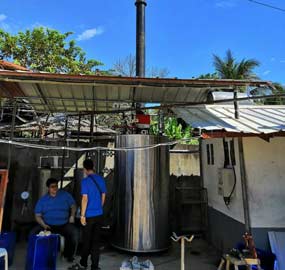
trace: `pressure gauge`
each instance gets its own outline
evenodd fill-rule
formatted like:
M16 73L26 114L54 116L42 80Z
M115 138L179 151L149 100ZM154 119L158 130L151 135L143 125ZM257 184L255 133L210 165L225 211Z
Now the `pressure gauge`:
M30 194L28 193L30 192L25 191L21 193L21 197L23 200L27 200L28 199Z

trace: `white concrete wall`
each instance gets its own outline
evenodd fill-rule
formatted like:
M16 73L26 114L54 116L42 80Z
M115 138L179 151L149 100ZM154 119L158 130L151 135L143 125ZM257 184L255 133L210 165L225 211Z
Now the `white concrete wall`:
M226 206L222 196L218 194L218 169L224 167L224 159L223 140L219 138L217 139L208 139L202 141L202 157L203 175L204 185L208 191L208 198L209 206L242 223L244 223L244 216L243 211L242 196L240 176L240 167L238 151L238 146L237 139L235 139L235 153L236 165L235 167L237 179L236 189L233 197L229 206ZM214 149L214 157L215 161L214 165L207 165L207 150L206 145L213 143Z
M170 175L181 176L192 176L190 175L199 176L200 174L200 162L199 153L186 154L172 153L170 155ZM172 149L177 150L186 150L199 151L199 146L188 145L184 145L178 144Z
M276 228L285 228L285 137L276 137L267 142L259 138L244 138L244 150L249 191L251 223L252 227L257 227L267 228L271 227Z

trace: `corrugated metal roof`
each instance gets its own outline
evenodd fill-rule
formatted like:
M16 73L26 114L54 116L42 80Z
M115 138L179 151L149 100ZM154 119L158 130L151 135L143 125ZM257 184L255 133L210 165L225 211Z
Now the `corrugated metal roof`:
M229 92L217 91L215 92L211 92L210 96L213 101L219 100L232 99L234 98L234 94L233 92ZM254 101L252 100L242 100L244 101L239 101L239 104L248 105L253 105L254 103ZM237 98L243 98L248 97L248 94L246 93L238 93L237 96ZM223 102L223 104L227 104L232 105L232 102Z
M9 62L4 60L0 60L0 68L6 70L13 70L24 71L28 71L28 69L24 67L14 63Z
M240 118L235 120L234 109L234 105L206 105L204 106L198 106L183 108L176 108L172 110L187 123L193 127L208 131L224 131L233 132L254 133L259 134L263 133L267 134L281 131L285 131L285 106L280 106L274 105L268 106L246 105L240 105L239 109L240 113Z
M141 78L76 75L24 72L4 71L0 71L0 96L5 97L11 97L24 98L28 100L38 112L69 112L92 111L102 111L111 110L116 102L160 103L164 104L168 104L190 102L205 102L209 91L223 87L227 87L253 85L270 85L270 82L258 81L218 80L199 80L195 79L189 80L152 78Z

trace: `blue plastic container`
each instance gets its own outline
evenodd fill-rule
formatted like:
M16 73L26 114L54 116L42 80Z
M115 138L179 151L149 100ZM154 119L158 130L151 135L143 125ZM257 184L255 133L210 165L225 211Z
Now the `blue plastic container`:
M26 260L26 270L56 270L56 262L57 258L58 246L59 236L55 234L51 234L50 236L43 236L31 235L29 238L28 248Z
M13 262L14 255L16 242L16 233L14 232L6 232L0 234L0 247L6 249L8 253L8 265L11 266ZM4 258L0 258L0 268L1 270L4 269Z

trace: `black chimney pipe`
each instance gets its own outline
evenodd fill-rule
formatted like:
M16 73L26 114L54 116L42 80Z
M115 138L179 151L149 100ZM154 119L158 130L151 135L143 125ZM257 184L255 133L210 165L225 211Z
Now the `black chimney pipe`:
M147 4L145 0L136 0L136 3L135 3L137 11L136 22L136 76L139 77L145 77L145 8Z

